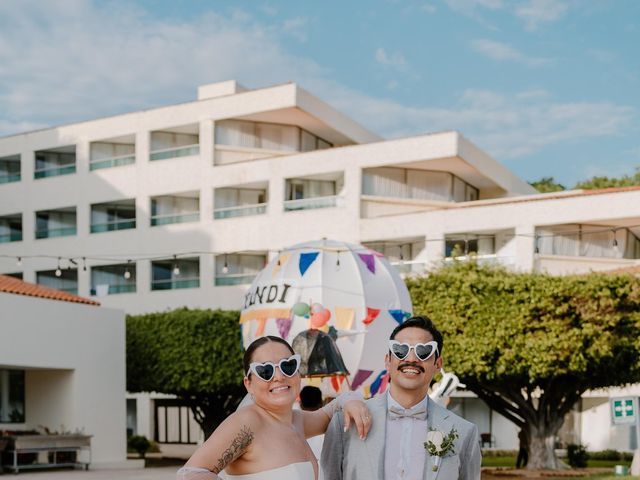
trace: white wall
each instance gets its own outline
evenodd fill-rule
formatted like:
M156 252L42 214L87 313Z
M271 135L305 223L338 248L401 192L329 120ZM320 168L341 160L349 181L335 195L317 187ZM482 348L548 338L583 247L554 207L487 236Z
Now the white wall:
M125 346L124 312L101 307L42 299L0 292L0 310L3 314L0 341L0 367L26 369L26 421L24 427L30 429L43 425L55 430L80 430L92 435L92 457L95 466L123 463L126 459Z

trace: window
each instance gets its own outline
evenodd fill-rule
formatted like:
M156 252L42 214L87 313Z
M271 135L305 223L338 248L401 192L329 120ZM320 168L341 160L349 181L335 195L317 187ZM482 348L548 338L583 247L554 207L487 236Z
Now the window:
M19 370L0 369L0 423L25 423L25 370Z
M334 180L295 178L286 180L286 187L284 209L288 211L332 207L338 206L338 199L337 195L342 187L342 176L338 179Z
M45 271L36 272L36 284L66 292L72 294L77 295L78 291L78 280L77 269L59 268L58 269Z
M482 255L491 255L495 253L495 235L483 235L469 234L467 235L463 235L447 236L445 240L445 258L464 256L471 254Z
M600 225L567 224L541 228L537 229L536 247L541 255L580 256L596 258L619 258L636 259L640 258L640 239L630 230L623 227Z
M152 261L152 279L151 290L163 290L189 288L197 288L200 286L199 273L199 259L197 258L189 258L168 260Z
M151 133L150 160L154 161L195 155L199 155L199 135L196 133L184 133L172 131L157 131ZM198 125L190 127L197 132Z
M22 232L22 214L15 214L13 215L8 215L0 217L0 243L4 243L20 241L23 239Z
M70 207L68 208L36 212L36 225L35 238L40 239L76 235L76 207Z
M68 146L55 149L35 151L35 163L34 178L38 179L56 176L71 174L76 172L76 146Z
M6 183L17 182L21 180L21 159L20 155L11 155L13 156L0 157L0 184Z
M363 171L362 190L365 195L451 202L473 201L478 199L479 190L449 172L397 168L393 167L368 168Z
M91 225L90 229L91 233L96 233L136 228L136 220L135 199L116 201L91 205Z
M157 226L178 223L195 222L199 220L199 196L196 192L191 194L172 195L160 196L151 198L151 226Z
M267 262L267 257L263 254L258 255L254 254L227 254L223 255L217 255L215 263L215 285L219 286L245 284L250 284L258 273L262 270Z
M92 142L90 146L90 163L89 167L91 171L99 169L109 168L131 164L135 163L135 142L134 137L130 137L128 143L104 142Z
M219 219L262 214L266 213L267 190L258 188L219 188L214 190L214 218Z
M136 264L134 263L99 266L91 267L91 295L103 296L126 293L136 293Z

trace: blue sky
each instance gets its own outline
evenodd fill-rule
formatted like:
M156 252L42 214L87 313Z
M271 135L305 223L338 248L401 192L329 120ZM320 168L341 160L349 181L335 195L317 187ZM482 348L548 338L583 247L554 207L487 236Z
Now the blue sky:
M378 0L364 1L162 0L116 1L80 0L1 0L0 5L0 135L195 99L196 85L234 78L251 88L293 80L386 138L456 129L527 181L551 175L567 186L591 176L632 174L640 162L640 2L633 0Z

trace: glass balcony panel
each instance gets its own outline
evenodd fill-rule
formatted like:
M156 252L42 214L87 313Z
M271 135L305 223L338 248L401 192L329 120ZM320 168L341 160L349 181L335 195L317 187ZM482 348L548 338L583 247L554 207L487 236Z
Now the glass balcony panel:
M56 167L52 167L43 169L35 170L34 174L34 178L37 179L45 178L64 175L76 173L76 164L71 164L73 165L68 165Z
M285 211L291 211L326 208L341 206L342 197L338 196L329 196L327 197L322 197L306 198L295 200L288 200L284 202L284 207Z
M22 232L10 232L12 233L4 234L0 234L0 243L4 243L22 241L23 237Z
M10 183L14 182L18 182L21 181L21 174L19 173L4 174L0 173L0 184Z
M234 285L251 284L256 275L257 274L217 274L215 281L215 286L227 286Z
M156 280L152 282L151 289L154 290L169 290L173 289L194 288L199 288L200 284L199 278L187 278L183 279L176 279Z
M158 215L151 218L151 226L157 226L180 223L196 222L199 221L199 212L194 212L196 213L177 214Z
M109 168L127 165L135 163L135 157L134 153L129 155L124 155L105 159L95 160L90 161L90 171L107 168Z
M108 295L118 294L125 293L136 293L136 284L123 284L121 285L108 285ZM90 294L93 296L97 295L97 290L95 287L91 289Z
M36 239L53 238L55 237L72 236L77 234L77 230L76 227L64 227L60 228L56 228L44 230L36 230L35 235Z
M199 155L199 144L194 144L192 145L184 146L168 148L169 149L156 150L150 153L150 160L154 161L195 155Z
M90 228L91 233L100 233L110 231L115 231L119 230L132 229L136 228L136 220L134 219L132 220L122 220L102 223L92 224Z
M267 203L251 205L245 205L214 209L214 219L221 219L256 215L265 214Z

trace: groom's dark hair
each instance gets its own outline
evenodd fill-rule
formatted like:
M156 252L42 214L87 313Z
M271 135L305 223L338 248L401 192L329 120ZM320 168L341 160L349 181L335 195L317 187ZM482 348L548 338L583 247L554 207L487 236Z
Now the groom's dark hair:
M408 319L403 323L396 327L391 334L390 340L393 340L399 332L406 328L414 327L415 328L420 328L430 333L437 344L438 348L438 354L436 358L442 355L443 343L443 338L442 334L428 317L424 316L415 316Z

